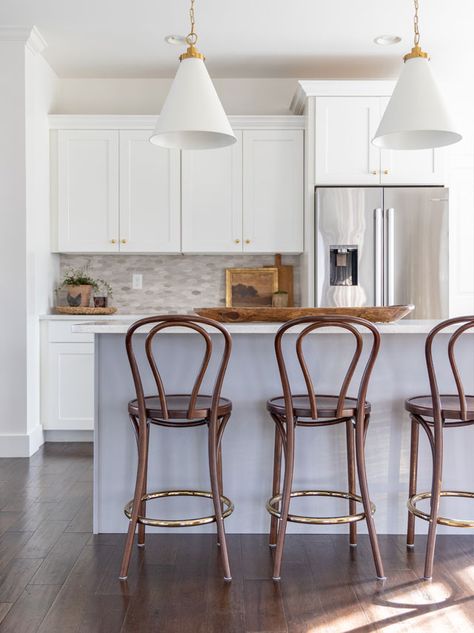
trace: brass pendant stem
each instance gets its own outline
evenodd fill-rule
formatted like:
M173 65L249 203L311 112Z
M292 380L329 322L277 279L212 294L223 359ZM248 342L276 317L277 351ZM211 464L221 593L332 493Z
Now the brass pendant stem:
M403 59L405 63L408 59L418 58L422 58L429 59L429 55L421 49L419 42L420 42L419 21L419 0L414 0L415 13L414 18L414 45L410 52L406 54Z

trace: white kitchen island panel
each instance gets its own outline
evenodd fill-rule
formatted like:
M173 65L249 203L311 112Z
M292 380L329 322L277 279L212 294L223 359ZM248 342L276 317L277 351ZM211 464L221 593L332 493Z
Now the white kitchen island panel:
M235 344L222 393L233 401L233 412L223 439L224 491L235 503L235 511L226 521L227 532L260 533L268 531L269 519L264 505L271 493L274 424L265 410L266 399L281 393L273 346L274 334L279 324L242 324L229 326ZM381 327L382 344L368 396L373 405L366 450L369 485L372 499L377 507L375 517L378 533L402 533L406 530L409 456L410 422L403 403L407 397L429 393L424 357L424 340L433 322L406 322ZM94 332L96 344L96 379L94 532L125 532L128 524L122 508L133 495L136 464L136 443L127 412L127 402L135 396L124 344L125 323L82 324L74 326L75 331ZM174 429L155 427L151 431L149 491L180 487L209 490L206 427ZM299 429L294 489L346 489L345 426ZM189 388L183 377L183 369L198 364L202 350L201 337L180 331L163 335L158 342L167 391L180 393ZM308 343L319 368L317 386L319 392L331 392L340 384L343 356L352 350L352 336L328 330L324 333L310 335ZM472 468L472 427L448 430L445 434L445 489L474 490L474 472ZM150 502L147 514L166 518L204 516L211 508L206 500L179 499ZM346 502L330 499L294 501L293 510L298 513L331 514L346 513ZM459 364L464 370L466 384L472 385L474 378L473 336L468 336L467 345L459 345ZM442 514L458 518L474 516L474 506L465 499L442 500ZM429 490L430 458L427 440L421 430L419 490ZM345 532L348 526L319 527L289 524L289 532ZM447 363L443 363L440 386L452 391ZM301 374L294 365L297 389L304 390ZM427 524L419 519L416 531L426 532ZM193 529L206 533L216 528L211 525ZM145 392L153 393L152 382L147 380ZM454 531L440 526L439 533ZM365 533L365 523L361 522L358 529Z

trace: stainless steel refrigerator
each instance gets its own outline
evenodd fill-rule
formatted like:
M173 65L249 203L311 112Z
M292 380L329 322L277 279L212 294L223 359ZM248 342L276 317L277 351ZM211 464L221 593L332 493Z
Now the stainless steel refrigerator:
M448 257L449 253L448 215L448 189L443 187L317 187L316 192L316 255L315 260L316 306L348 306L414 304L416 308L409 318L422 319L436 319L449 317Z

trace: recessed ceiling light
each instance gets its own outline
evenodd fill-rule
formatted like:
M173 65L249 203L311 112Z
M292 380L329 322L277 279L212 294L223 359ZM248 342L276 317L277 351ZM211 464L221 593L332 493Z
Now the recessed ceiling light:
M374 43L381 46L388 46L400 43L402 38L398 36L385 34L379 36L374 39Z
M167 35L164 39L168 44L175 45L184 45L186 44L186 40L185 36L177 35Z

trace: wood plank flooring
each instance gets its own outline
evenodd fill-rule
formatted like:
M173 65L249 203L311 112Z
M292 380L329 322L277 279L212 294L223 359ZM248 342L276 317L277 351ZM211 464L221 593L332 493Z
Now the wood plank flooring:
M30 459L0 459L0 633L139 633L153 631L164 633L367 633L377 631L426 633L474 631L474 536L459 535L459 531L438 539L434 581L421 582L425 539L419 536L413 553L406 550L403 536L380 536L388 581L376 582L368 539L361 535L357 550L350 550L346 536L288 536L281 583L271 581L272 559L265 535L228 535L233 583L224 584L214 537L187 530L175 535L164 532L149 534L145 551L135 548L127 584L117 581L124 537L120 535L91 535L92 449L90 444L47 444Z

